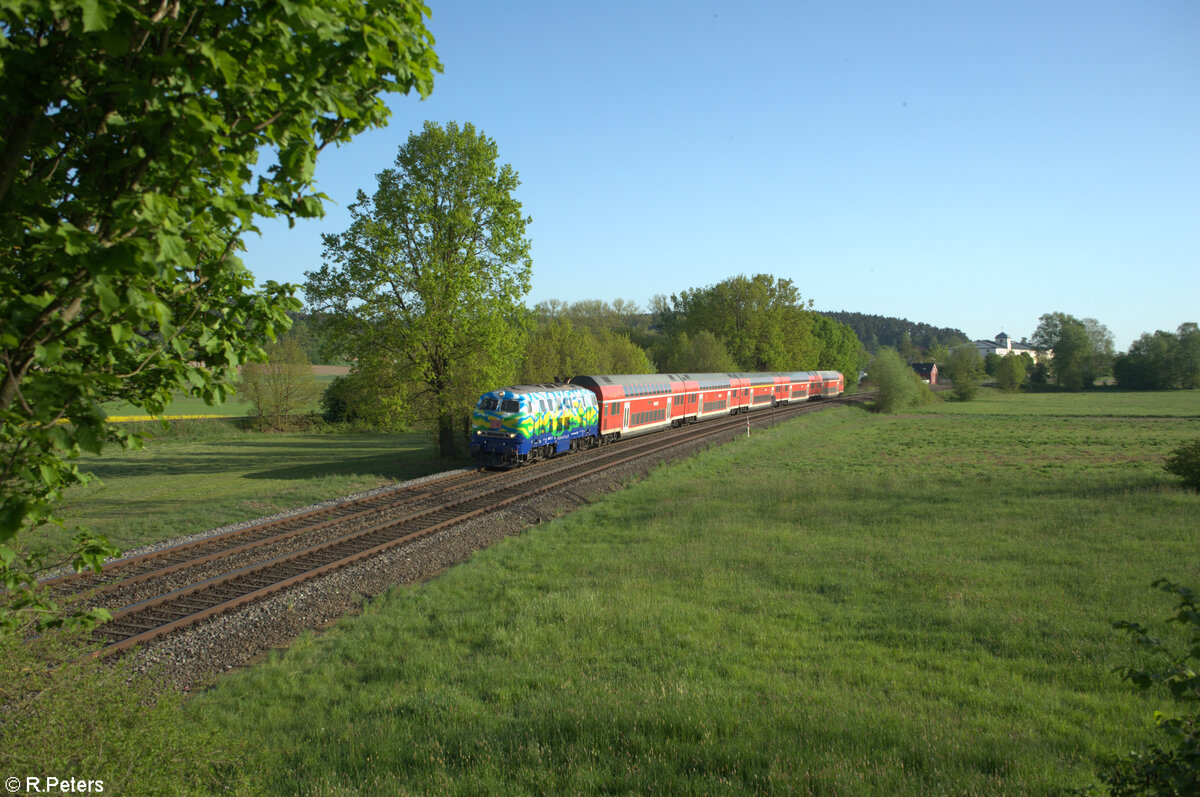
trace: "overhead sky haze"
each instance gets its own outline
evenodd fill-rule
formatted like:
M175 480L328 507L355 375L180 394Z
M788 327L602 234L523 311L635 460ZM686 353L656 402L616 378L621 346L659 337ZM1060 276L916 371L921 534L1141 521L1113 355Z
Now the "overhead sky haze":
M445 67L429 100L394 95L391 125L320 156L316 186L334 200L323 220L262 224L263 236L249 236L244 261L258 279L298 283L321 262L321 233L345 230L356 190L375 191L375 174L392 165L398 147L426 121L472 123L498 143L500 159L520 172L518 198L532 219L533 287L527 301L625 298L646 306L650 297L708 285L737 274L767 273L792 280L817 309L869 312L962 329L971 338L1032 335L1040 315L1054 310L1097 319L1112 329L1118 351L1146 332L1200 320L1200 8L1195 2L985 2L977 3L653 2L631 7L545 2L430 2L435 48Z

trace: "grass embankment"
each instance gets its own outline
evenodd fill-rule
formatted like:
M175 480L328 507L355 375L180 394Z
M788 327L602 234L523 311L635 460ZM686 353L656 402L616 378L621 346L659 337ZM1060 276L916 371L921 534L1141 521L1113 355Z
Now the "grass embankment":
M67 528L44 527L23 542L64 551L76 525L107 536L111 543L125 549L282 511L462 465L439 459L425 434L330 434L308 433L268 434L243 431L219 422L176 422L166 434L157 423L138 426L148 438L144 448L136 451L108 446L102 456L85 455L79 459L80 468L97 476L100 482L69 489L58 511Z
M899 417L875 417L855 408L825 412L701 455L582 510L488 550L423 586L398 589L365 613L225 681L190 705L192 727L252 741L236 767L262 792L324 794L542 792L1015 793L1053 792L1090 782L1100 759L1142 745L1150 736L1152 700L1135 693L1111 671L1131 659L1128 644L1109 627L1112 619L1158 620L1170 609L1147 585L1156 576L1200 583L1196 497L1174 486L1160 465L1170 447L1200 434L1200 393L1125 396L990 396L970 404L942 404Z

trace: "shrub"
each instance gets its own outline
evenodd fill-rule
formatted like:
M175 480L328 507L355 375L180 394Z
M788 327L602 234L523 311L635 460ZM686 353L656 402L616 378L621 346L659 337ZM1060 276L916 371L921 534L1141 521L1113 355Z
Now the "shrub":
M985 372L983 359L978 351L973 345L959 345L952 350L944 371L953 382L953 393L956 399L964 401L974 398L979 392Z
M1168 458L1164 466L1167 471L1183 479L1185 485L1200 493L1200 438L1189 443L1181 445L1175 449Z
M1026 367L1021 357L1015 356L1005 356L995 369L994 375L999 386L1004 392L1016 392L1024 382L1027 374Z
M876 412L891 413L916 404L928 403L934 399L931 390L905 362L895 350L885 347L872 359L867 371L868 379L879 393L873 407Z
M354 387L348 376L338 376L331 381L322 394L320 401L324 420L329 423L344 423L358 420L358 413L354 406Z
M1156 727L1167 737L1163 744L1118 759L1100 776L1112 795L1200 795L1200 682L1196 670L1200 660L1200 614L1197 610L1196 594L1190 589L1160 578L1152 586L1178 597L1176 612L1167 621L1182 624L1185 640L1179 649L1173 649L1137 623L1119 621L1113 626L1130 634L1135 644L1162 661L1158 667L1149 669L1126 668L1121 671L1124 678L1142 689L1164 686L1176 706L1185 710L1182 716L1173 716L1165 712L1155 712Z

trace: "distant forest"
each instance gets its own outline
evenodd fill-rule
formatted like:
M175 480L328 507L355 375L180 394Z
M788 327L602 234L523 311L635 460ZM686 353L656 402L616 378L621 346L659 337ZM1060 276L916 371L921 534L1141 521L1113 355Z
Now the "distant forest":
M940 328L899 318L842 311L836 312L815 311L820 315L847 326L853 331L867 352L873 355L883 346L891 347L913 358L938 343L949 346L970 340L960 329ZM296 338L313 364L346 365L350 363L332 356L322 350L319 330L314 326L311 314L300 312L290 312L294 325L287 335ZM655 330L658 319L652 313L639 313L629 318L640 327ZM651 333L639 335L637 343L648 344L642 338Z
M853 330L867 351L874 355L880 347L890 347L904 352L914 348L926 351L932 346L940 344L950 346L955 344L969 342L969 338L959 329L934 327L924 323L916 323L905 319L844 311L832 312L817 311L822 315L848 326Z

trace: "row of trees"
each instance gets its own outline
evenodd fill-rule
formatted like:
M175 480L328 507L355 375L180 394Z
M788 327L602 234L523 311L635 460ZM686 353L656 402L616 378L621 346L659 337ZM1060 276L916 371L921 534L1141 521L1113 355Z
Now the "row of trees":
M1113 362L1113 374L1121 386L1136 389L1158 390L1180 388L1193 389L1200 386L1200 327L1195 323L1185 323L1180 326L1175 334L1163 331L1143 334L1130 348L1128 352L1118 355Z
M802 370L829 369L855 374L862 354L858 339L848 327L812 312L791 281L763 275L733 277L715 285L655 299L650 313L627 301L544 302L531 313L523 304L531 273L526 217L512 194L520 182L512 166L499 164L496 143L469 125L427 123L400 148L393 167L378 174L375 193L360 192L349 208L351 223L346 232L324 236L323 264L306 275L305 291L314 311L315 337L323 343L322 356L352 362L351 376L337 384L337 407L368 422L386 426L431 424L443 456L462 451L472 406L480 393L506 383L558 381L583 372L640 373L659 371Z
M836 312L821 312L824 316L850 327L861 341L868 353L873 355L885 346L891 348L910 361L920 360L923 352L928 353L936 347L946 348L968 342L968 337L960 330L953 328L941 328L900 318L853 312L840 311Z
M466 427L471 402L484 390L500 384L558 382L582 373L722 372L748 370L839 370L853 377L862 363L863 350L850 329L803 307L792 283L766 275L735 277L707 288L685 291L682 296L654 297L652 312L620 298L611 304L596 299L570 303L555 300L539 303L531 312L514 306L505 340L520 343L520 350L511 355L510 379L498 379L499 370L474 381L461 380L460 412L440 423L445 405L430 401L436 393L430 386L417 384L423 349L410 350L412 331L408 325L394 331L388 318L360 319L356 325L334 321L349 310L362 315L372 304L361 289L346 296L341 307L323 306L316 318L319 332L335 345L342 343L336 354L355 362L350 376L336 382L327 398L327 416L334 420L357 419L374 425L393 426L432 421L450 432L443 454L450 455L459 447L455 430ZM397 369L395 351L410 351L409 366ZM362 349L391 351L384 363ZM321 279L329 281L333 272L328 261ZM491 355L498 364L503 357L493 346ZM487 350L483 341L474 350L477 356ZM360 330L373 330L366 338Z
M863 360L861 342L849 327L813 311L811 301L805 303L792 280L760 274L751 276L737 276L708 287L686 290L664 302L660 299L659 322L668 339L683 333L694 349L702 333L707 332L723 345L738 370L761 371L792 370L837 370L849 374L856 373ZM708 342L700 343L702 350L709 350Z
M1056 312L1042 316L1032 339L1033 345L1053 350L1053 356L1048 364L1049 372L1060 386L1072 390L1092 387L1099 380L1111 375L1122 388L1162 390L1200 387L1200 326L1193 322L1182 324L1175 333L1160 331L1143 334L1125 353L1115 354L1112 335L1104 325L1092 318L1079 319L1067 314Z

